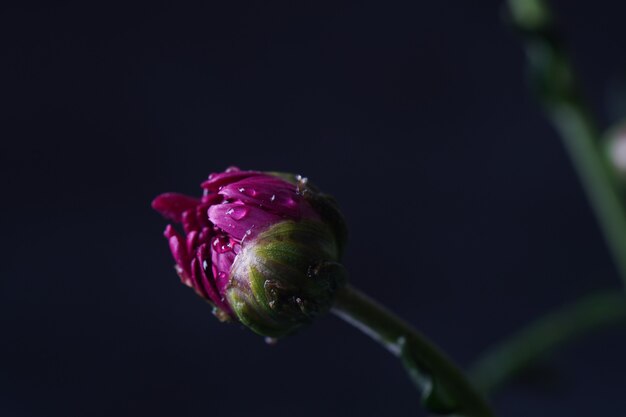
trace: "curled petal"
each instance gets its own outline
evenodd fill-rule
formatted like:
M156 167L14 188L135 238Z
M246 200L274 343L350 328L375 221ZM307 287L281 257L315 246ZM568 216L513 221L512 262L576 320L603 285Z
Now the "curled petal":
M207 293L201 280L201 268L197 258L193 258L190 263L191 267L191 279L192 287L196 292L197 294L206 299L212 301Z
M183 243L183 239L181 235L170 225L168 225L165 230L164 234L168 241L170 248L172 254L177 264L188 277L190 276L189 263L189 256L185 246Z
M182 194L174 193L164 193L155 198L152 202L152 208L165 217L175 222L180 223L184 212L194 209L199 204L199 200Z
M200 231L198 237L198 242L203 243L207 243L209 242L211 237L212 237L212 228L210 227L203 227Z
M225 248L221 245L220 239L215 239L213 244L211 246L211 257L216 284L220 294L224 294L228 281L230 270L237 254L236 254L232 245Z
M201 201L203 205L209 206L215 204L219 204L223 198L221 195L215 193L208 190L204 190L203 197L202 195Z
M199 249L197 255L197 259L199 267L199 275L203 287L207 294L209 299L219 308L230 314L231 310L224 300L223 292L218 291L219 286L217 286L215 280L206 273L211 264L208 260L209 252L207 245L202 245Z
M193 230L188 233L186 237L186 247L187 253L193 253L195 248L197 245L199 233L197 231Z

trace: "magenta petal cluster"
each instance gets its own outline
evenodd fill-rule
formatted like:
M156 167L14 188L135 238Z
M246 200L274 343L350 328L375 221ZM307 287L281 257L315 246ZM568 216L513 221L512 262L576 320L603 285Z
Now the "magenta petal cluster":
M299 191L297 183L289 182L277 176L257 171L243 171L233 166L224 172L211 174L201 186L204 191L202 197L196 198L176 193L164 193L151 202L154 209L173 222L182 224L183 234L171 225L167 226L164 233L176 263L176 269L181 281L214 306L216 315L221 319L233 318L233 312L226 297L230 271L234 261L245 243L275 224L284 220L319 219L318 215Z

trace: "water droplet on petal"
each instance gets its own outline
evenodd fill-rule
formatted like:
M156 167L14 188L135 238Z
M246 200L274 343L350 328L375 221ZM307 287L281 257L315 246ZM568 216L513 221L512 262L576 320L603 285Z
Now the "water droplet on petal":
M212 242L213 250L220 254L232 251L232 244L228 236L221 236L219 237L215 237L213 241Z
M243 206L239 206L237 207L233 207L226 211L226 214L236 220L240 220L248 214L249 210L247 207Z
M256 197L258 193L255 189L249 188L241 188L240 191L241 192L251 197Z

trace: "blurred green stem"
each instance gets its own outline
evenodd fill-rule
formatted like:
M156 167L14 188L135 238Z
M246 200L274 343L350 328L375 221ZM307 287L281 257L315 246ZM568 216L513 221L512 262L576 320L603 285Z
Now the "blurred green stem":
M527 56L532 85L549 118L562 138L589 198L625 286L626 282L626 210L614 172L603 152L600 131L583 99L573 67L562 43L556 33L551 12L545 0L507 0L508 17L523 39ZM491 391L547 352L580 336L599 326L626 319L626 300L621 293L608 292L589 296L572 305L538 320L488 352L473 366L471 374L478 387L484 392Z
M625 286L626 286L626 210L616 178L608 160L604 155L601 144L601 134L588 108L584 102L571 62L562 43L556 34L552 16L546 0L508 0L509 19L522 36L527 55L532 84L549 117L562 138L597 216L600 225Z
M541 318L515 334L507 340L484 354L474 365L470 371L470 375L475 384L481 391L486 393L491 392L541 357L558 347L587 334L598 327L621 322L626 322L626 298L621 291L608 291L587 296L575 303Z
M491 417L492 413L482 396L470 383L459 368L454 365L450 359L422 335L405 322L367 296L349 285L338 291L333 313L340 317L380 343L392 353L401 359L412 379L422 391L424 406L432 412L459 415L470 417Z

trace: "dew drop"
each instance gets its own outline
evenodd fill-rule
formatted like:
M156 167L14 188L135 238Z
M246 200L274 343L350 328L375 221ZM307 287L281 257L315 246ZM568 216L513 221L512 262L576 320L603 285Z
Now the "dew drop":
M244 206L239 206L241 207L233 207L226 211L226 214L236 220L240 220L241 219L247 215L249 210L248 208Z
M213 241L212 242L213 250L220 254L232 251L232 244L227 236L222 236L220 237L215 237Z
M255 189L249 188L243 189L245 188L241 188L240 191L241 192L251 197L256 197L258 193Z
M276 196L277 195L273 194L270 199L271 202L274 202L276 198Z

